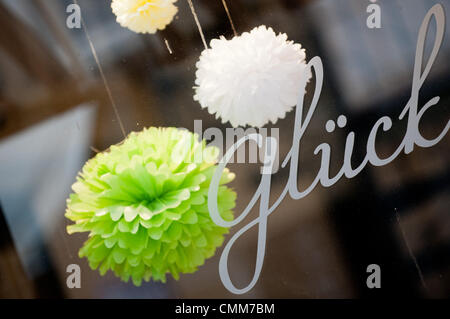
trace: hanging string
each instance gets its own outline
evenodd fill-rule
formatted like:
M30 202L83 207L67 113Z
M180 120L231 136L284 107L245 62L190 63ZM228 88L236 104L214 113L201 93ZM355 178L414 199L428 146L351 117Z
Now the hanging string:
M412 250L407 239L405 232L402 226L400 216L396 209L395 208L395 213L397 221L398 224L403 238L407 249L410 256L414 263L420 279L422 286L426 289L424 290L428 291L428 288L425 282L423 274L421 269L418 263L417 259L412 251Z
M238 34L237 32L231 16L228 6L226 2L226 0L222 0L222 3L226 12L227 16L229 21L234 34L234 36L238 36Z
M164 41L167 48L169 52L169 54L171 54L172 56L173 52L167 39L165 37Z
M193 5L192 0L187 0L188 2L195 21L201 37L203 44L206 50L208 48L203 31L198 18L197 14Z
M83 18L81 16L81 21L83 28L84 33L88 42L95 61L98 68L104 85L109 99L113 108L116 117L123 135L126 139L126 134L123 123L120 116L117 106L113 98L110 87L107 81L104 73L103 68L100 63L95 47L92 41L86 25ZM74 0L74 3L79 6L78 0Z

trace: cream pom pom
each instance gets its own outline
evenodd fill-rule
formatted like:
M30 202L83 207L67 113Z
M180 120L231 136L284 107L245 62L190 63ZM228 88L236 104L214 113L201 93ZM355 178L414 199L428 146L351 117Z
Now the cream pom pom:
M300 44L295 44L287 39L287 34L276 35L272 28L261 26L227 41L224 37L212 40L210 44L211 48L203 51L197 65L194 100L198 101L203 108L207 108L210 114L216 114L216 118L221 118L223 123L229 121L233 127L246 126L262 127L270 121L274 124L296 105L300 93L300 80L306 67L306 55ZM310 71L307 75L309 80L311 76Z
M113 0L111 5L113 12L117 17L117 22L135 32L140 33L155 33L159 30L163 30L171 22L178 11L177 7L173 4L178 0Z

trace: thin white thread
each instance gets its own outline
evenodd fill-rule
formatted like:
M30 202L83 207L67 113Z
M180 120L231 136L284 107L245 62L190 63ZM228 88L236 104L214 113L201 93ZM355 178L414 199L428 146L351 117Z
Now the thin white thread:
M164 39L165 44L168 50L171 55L173 54L173 52L167 39Z
M81 21L83 28L84 33L89 43L91 51L93 55L98 68L102 79L110 101L124 138L126 138L126 134L116 103L115 103L108 83L102 67L99 60L95 47L92 40L90 36L86 25L83 18L81 16ZM79 6L78 1L74 0L74 3Z
M418 273L421 283L425 289L426 290L428 291L428 288L425 282L424 277L417 260L414 254L413 253L411 248L406 237L406 235L403 228L401 224L400 216L396 208L395 210L396 217L402 236L404 241L407 248L409 254L415 265L415 267Z
M206 50L208 48L203 31L201 26L196 12L194 6L192 2L192 0L187 0L188 2L195 21L201 37L203 44Z
M222 0L222 3L226 12L227 16L229 21L234 34L234 36L238 36L238 34L237 32L231 16L228 6L226 2L226 0Z
M97 153L101 153L99 150L92 146L90 148L93 152Z

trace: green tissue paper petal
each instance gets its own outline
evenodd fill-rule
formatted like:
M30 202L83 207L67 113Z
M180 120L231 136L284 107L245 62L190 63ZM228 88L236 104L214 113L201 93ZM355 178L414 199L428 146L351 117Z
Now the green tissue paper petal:
M218 226L210 219L207 203L208 191L219 153L217 148L207 147L205 141L198 141L198 136L187 131L173 128L148 128L139 133L131 133L123 143L111 147L108 151L98 154L86 163L72 188L74 192L67 201L66 217L75 223L67 227L68 233L89 232L89 237L79 252L79 257L86 257L92 270L98 268L101 276L111 270L115 275L125 281L131 280L137 287L144 281L152 280L165 282L167 273L177 279L181 273L193 273L209 258L224 241L224 236L229 230ZM234 179L234 174L224 169L218 194L219 211L225 220L232 220L236 197L235 193L225 185Z

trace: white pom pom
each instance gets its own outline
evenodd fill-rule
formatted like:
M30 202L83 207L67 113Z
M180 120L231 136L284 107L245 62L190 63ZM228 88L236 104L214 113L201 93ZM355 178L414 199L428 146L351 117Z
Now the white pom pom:
M159 30L163 30L171 22L178 11L177 7L173 4L178 0L113 0L111 4L113 12L117 17L117 22L133 31L137 33L155 33Z
M212 40L210 44L211 48L203 51L197 65L194 100L198 101L203 108L207 108L210 114L216 114L216 118L221 118L223 123L229 121L233 127L246 126L262 127L270 121L274 124L296 105L300 93L300 80L306 67L306 55L300 44L295 44L291 41L287 41L287 34L276 35L272 28L261 26L227 41L224 37ZM310 72L307 76L309 81L311 76Z

